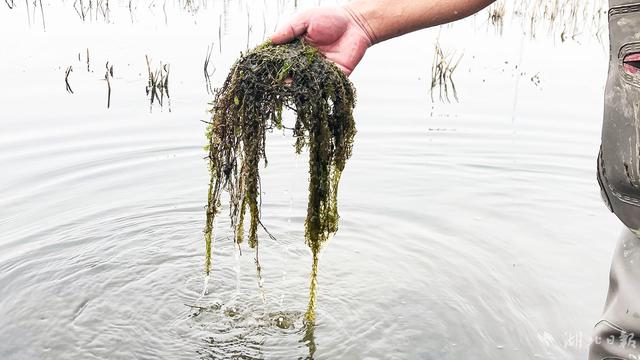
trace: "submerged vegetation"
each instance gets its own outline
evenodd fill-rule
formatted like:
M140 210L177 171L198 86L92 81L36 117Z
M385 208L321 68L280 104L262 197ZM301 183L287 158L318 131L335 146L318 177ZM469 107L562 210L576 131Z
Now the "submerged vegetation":
M105 65L106 70L104 78L107 84L107 108L109 108L111 103L111 91L112 93L111 84L111 80L109 79L113 79L113 65L110 66L108 60Z
M211 81L211 76L215 73L216 69L214 65L211 66L213 66L213 70L211 71L209 70L210 66L210 62L213 49L213 43L207 47L207 52L205 58L203 71L205 80L205 86L208 94L214 94L214 93Z
M74 0L73 6L79 18L83 21L89 20L93 20L97 21L101 17L107 24L110 20L110 11L109 0L88 0L86 4L83 0Z
M481 16L487 16L487 23L501 32L506 18L513 17L521 24L524 32L533 38L544 32L565 41L581 36L594 36L601 38L606 26L607 0L518 0L512 1L498 0ZM131 22L136 23L139 12L145 11L155 16L155 9L161 8L165 24L167 24L167 4L191 16L202 14L208 9L216 8L215 1L207 0L179 0L175 1L165 0L129 0L117 3L107 0L74 0L69 6L83 22L92 22L103 21L107 23L116 21L127 12ZM39 7L43 30L45 26L44 8L41 0L20 2L15 0L4 0L7 7L12 10L25 5L28 24L36 24L36 8ZM247 39L253 28L258 26L255 20L261 16L265 19L265 14L257 14L251 9L259 8L244 0L237 2L239 7L245 7L247 12ZM278 0L270 2L280 14L285 6L290 6L294 9L298 8L298 0ZM231 2L226 0L222 2L220 18L224 17L226 24ZM266 32L267 24L263 19L263 33ZM317 4L323 4L321 0Z
M229 213L236 243L239 247L246 237L249 247L256 249L256 261L258 265L258 227L266 229L261 220L261 186L259 168L261 162L267 165L265 146L267 132L277 129L292 131L298 155L306 148L309 153L309 195L305 231L305 240L313 255L309 304L306 315L308 321L313 322L316 297L316 278L319 252L322 246L338 228L337 193L341 174L352 151L352 143L356 130L352 113L355 103L355 92L351 83L337 67L324 59L318 51L299 39L292 43L284 45L263 44L245 54L235 63L222 87L217 90L212 105L212 119L207 129L208 145L208 163L211 176L208 193L205 232L206 253L205 272L208 276L211 269L211 248L214 220L220 209L221 191L229 193ZM283 112L286 108L296 113L295 125L288 129L283 123ZM245 237L245 219L250 227Z
M74 93L70 85L69 80L70 73L73 71L72 66L68 66L65 71L65 82L66 90L67 92L72 94Z
M160 105L161 109L164 105L165 95L167 100L169 113L171 110L171 101L169 91L169 83L170 65L161 63L157 69L152 69L149 57L145 54L146 66L147 64L148 80L145 89L146 94L149 98L149 107L151 113L155 101Z
M607 25L607 2L603 0L518 0L514 1L498 0L485 10L487 26L496 30L497 34L503 34L505 22L516 24L522 27L522 34L533 39L543 35L558 39L562 42L571 40L578 41L587 36L593 36L602 42L602 35ZM430 92L432 102L438 99L442 102L451 102L451 96L457 103L458 93L452 76L458 66L462 56L456 56L454 52L444 53L437 37L432 65ZM531 80L538 86L539 82Z

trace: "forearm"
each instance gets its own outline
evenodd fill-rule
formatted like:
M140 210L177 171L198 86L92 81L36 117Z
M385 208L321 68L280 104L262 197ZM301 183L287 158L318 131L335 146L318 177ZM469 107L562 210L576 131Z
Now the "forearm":
M348 4L346 8L367 33L372 43L376 43L414 31L458 20L473 14L494 2L494 0L357 0Z

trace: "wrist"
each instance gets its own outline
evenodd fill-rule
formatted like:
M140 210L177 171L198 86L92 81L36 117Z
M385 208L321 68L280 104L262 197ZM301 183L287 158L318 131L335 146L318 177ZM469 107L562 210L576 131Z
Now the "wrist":
M380 42L376 33L370 23L367 17L367 13L364 12L363 9L357 6L357 3L353 3L343 6L343 8L351 19L352 21L359 29L361 31L368 41L368 47Z

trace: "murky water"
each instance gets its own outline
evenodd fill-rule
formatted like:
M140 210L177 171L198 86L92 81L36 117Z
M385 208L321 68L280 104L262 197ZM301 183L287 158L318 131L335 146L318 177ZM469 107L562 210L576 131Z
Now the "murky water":
M416 33L372 48L352 77L358 91L356 144L340 185L340 230L323 252L320 261L317 325L312 333L303 323L311 258L302 236L307 197L307 159L293 154L291 136L275 133L268 139L269 166L263 172L263 220L278 241L261 241L262 288L256 277L253 251L236 252L225 217L219 216L209 293L202 297L203 228L208 176L202 151L208 95L203 68L208 46L214 48L208 71L216 87L239 52L262 41L294 6L293 2L239 1L179 2L111 2L108 23L100 10L82 20L71 2L44 1L45 32L37 6L0 7L2 59L0 73L0 359L154 359L293 358L342 359L573 359L586 354L591 328L598 319L606 293L610 257L620 226L600 201L595 175L608 44L586 34L566 43L544 33L532 40L515 21L506 20L500 36L484 13L453 26ZM454 78L460 103L432 102L429 93L435 39L445 51L463 56ZM146 54L155 68L170 63L170 105L148 107ZM110 105L107 110L106 62L114 67ZM68 80L74 94L67 93L64 70L72 66ZM317 1L299 2L298 7L317 5Z

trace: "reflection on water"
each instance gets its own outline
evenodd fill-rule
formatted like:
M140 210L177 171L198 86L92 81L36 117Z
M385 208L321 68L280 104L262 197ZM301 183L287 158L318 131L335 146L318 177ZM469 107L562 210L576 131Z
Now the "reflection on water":
M215 264L206 295L202 293L203 228L208 176L203 158L204 130L210 98L202 71L206 53L211 87L217 87L240 52L262 41L283 17L294 12L294 2L213 1L189 2L110 2L107 22L95 2L83 21L74 9L81 2L30 4L13 3L0 13L0 27L22 35L5 37L0 95L0 293L0 359L106 358L111 359L152 358L193 359L251 358L528 359L574 359L586 355L586 340L599 316L606 292L609 261L619 225L601 204L593 172L599 139L607 48L586 31L573 42L539 32L533 41L511 17L514 9L507 6L502 37L487 27L488 11L454 26L420 32L373 47L352 77L359 96L354 154L341 180L341 228L322 253L318 277L317 322L309 327L304 322L311 263L303 232L307 198L307 160L292 154L290 137L274 131L266 142L270 163L262 172L264 222L277 239L264 238L260 250L262 282L257 278L253 251L238 253L224 217L220 217L213 255ZM445 50L465 54L455 73L460 103L430 103L429 92L433 49L437 40ZM155 64L170 64L171 111L149 111L147 54ZM105 107L108 84L104 79L106 62L112 67L110 110ZM297 4L302 8L318 4L315 0ZM41 8L46 19L46 32L41 28ZM66 76L74 94L67 93ZM583 2L581 9L599 4Z

